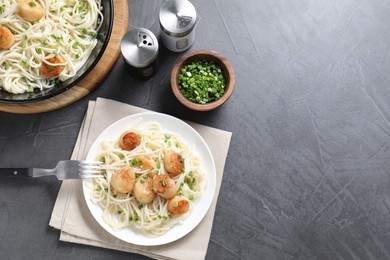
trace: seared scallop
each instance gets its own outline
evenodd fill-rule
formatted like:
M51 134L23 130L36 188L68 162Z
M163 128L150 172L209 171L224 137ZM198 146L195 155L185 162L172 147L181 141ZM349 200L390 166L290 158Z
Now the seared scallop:
M57 56L54 57L50 58L49 58L42 61L40 68L40 73L44 76L49 78L53 78L58 77L61 72L63 71L64 67L64 60L61 58Z
M171 151L166 151L164 157L164 167L166 171L170 174L174 175L178 175L184 172L184 159L179 153Z
M153 190L152 185L153 181L152 178L148 177L146 178L140 177L138 181L135 182L133 193L135 197L140 203L145 204L152 202L156 196L156 194Z
M175 185L175 181L172 179L167 175L156 175L153 179L153 189L157 194L163 198L167 199L171 199L175 196L177 191Z
M141 136L137 133L133 131L125 131L121 136L119 140L119 146L124 150L130 151L134 149L141 144Z
M138 155L134 158L136 161L136 162L134 166L139 168L142 170L148 170L149 174L148 175L149 177L153 177L156 173L157 171L156 166L156 162L152 159L150 159L142 155Z
M42 18L45 14L45 10L41 5L40 3L34 0L19 0L18 9L18 14L24 19L30 22L34 22Z
M179 215L187 213L189 210L190 205L188 199L184 198L186 197L176 195L175 197L170 200L169 201L167 207L168 211L173 214L175 215Z
M9 49L14 43L14 36L12 32L7 27L1 26L0 27L0 48L3 49Z
M129 167L123 167L117 172L112 175L110 184L115 191L122 193L129 193L133 191L134 187L135 178L135 174L131 168Z

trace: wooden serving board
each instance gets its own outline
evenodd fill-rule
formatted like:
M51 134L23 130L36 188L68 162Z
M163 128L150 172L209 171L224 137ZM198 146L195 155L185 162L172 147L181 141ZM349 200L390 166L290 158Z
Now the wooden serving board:
M122 38L127 31L128 25L128 4L127 0L113 0L114 6L114 18L112 31L110 39L105 51L100 60L89 74L75 86L68 90L54 97L45 100L29 103L22 104L10 103L0 103L0 111L12 113L27 114L37 113L50 111L64 107L80 99L88 94L101 83L101 82L107 75L113 66L120 53L120 42Z

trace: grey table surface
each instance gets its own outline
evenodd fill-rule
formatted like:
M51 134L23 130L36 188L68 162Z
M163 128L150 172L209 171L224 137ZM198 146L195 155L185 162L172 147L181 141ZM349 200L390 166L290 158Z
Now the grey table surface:
M173 53L161 47L159 70L154 77L147 81L135 79L125 68L122 57L118 59L113 69L101 85L88 96L64 108L50 112L27 115L0 113L0 167L53 167L60 159L69 159L89 100L104 97L232 132L232 136L206 259L390 259L390 35L388 29L390 22L390 1L376 0L337 1L333 0L296 0L292 1L258 0L218 0L208 1L192 0L201 19L198 25L196 40L191 49L213 49L229 59L236 73L236 89L230 100L218 110L204 113L190 111L178 103L170 90L169 76L173 63L184 53ZM144 256L59 241L59 232L48 225L52 209L61 184L53 176L39 179L0 179L0 259L146 259ZM148 28L159 36L159 25L157 16L161 1L129 0L129 26Z

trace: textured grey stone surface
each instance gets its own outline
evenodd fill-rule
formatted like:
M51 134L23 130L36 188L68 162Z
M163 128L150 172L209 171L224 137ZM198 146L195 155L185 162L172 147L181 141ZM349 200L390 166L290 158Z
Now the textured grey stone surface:
M375 0L351 0L347 1L325 0L312 1L306 0L283 1L267 0L219 0L207 1L193 0L201 19L197 28L196 40L192 49L213 49L230 60L236 72L236 90L228 103L215 111L200 113L187 110L176 101L170 89L169 77L171 68L181 53L172 53L161 47L159 71L148 81L137 80L128 73L121 57L103 83L87 97L69 106L52 112L30 115L0 113L0 167L53 167L57 161L70 157L88 102L99 97L109 98L233 132L232 138L206 259L390 259L390 93L390 2ZM146 259L143 256L81 245L59 242L59 232L49 227L48 222L61 183L54 178L49 177L33 180L0 178L0 259ZM144 27L159 35L157 15L161 1L129 0L130 26Z

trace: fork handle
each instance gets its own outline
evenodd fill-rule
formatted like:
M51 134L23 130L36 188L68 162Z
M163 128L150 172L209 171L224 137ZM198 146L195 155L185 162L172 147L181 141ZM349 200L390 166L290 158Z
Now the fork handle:
M33 177L33 169L31 168L0 168L0 177Z

